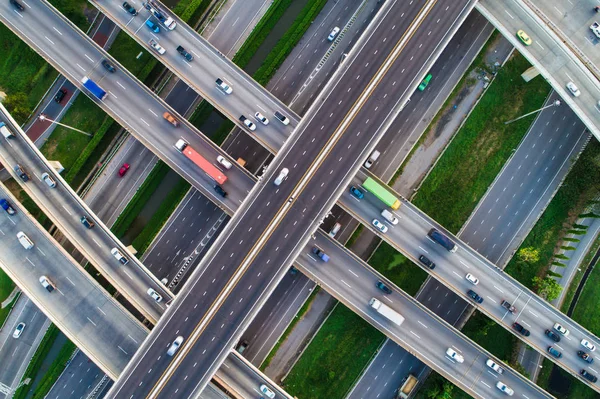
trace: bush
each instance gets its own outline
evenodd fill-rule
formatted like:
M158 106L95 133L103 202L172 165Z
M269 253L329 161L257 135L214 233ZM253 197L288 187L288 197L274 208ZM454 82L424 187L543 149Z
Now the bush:
M570 246L560 246L560 248L566 251L576 250L576 247Z
M573 238L567 237L566 237L562 239L564 240L562 241L573 242L580 242L580 239Z

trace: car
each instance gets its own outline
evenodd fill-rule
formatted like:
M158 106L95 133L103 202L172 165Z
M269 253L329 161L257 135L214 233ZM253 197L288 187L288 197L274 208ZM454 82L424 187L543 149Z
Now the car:
M552 331L553 330L546 329L544 334L555 342L560 342L561 339L559 335Z
M548 352L549 353L556 358L560 358L562 357L562 353L556 349L552 346L548 346L547 350Z
M159 33L160 32L160 28L158 25L151 20L149 19L147 20L146 20L145 24L149 29L155 33Z
M483 298L476 293L476 292L472 290L468 290L467 293L467 295L477 303L481 304L483 302Z
M174 355L181 345L182 341L183 343L183 338L182 336L178 336L172 343L169 348L167 352L167 355L172 356Z
M424 255L420 255L419 257L419 261L432 270L435 269L435 263L433 262Z
M102 65L108 72L113 73L116 71L116 68L106 59L101 62Z
M251 121L243 115L242 114L239 118L240 121L251 131L255 131L256 129L256 125Z
M4 199L0 199L0 207L6 211L9 215L13 215L17 212L15 210L8 201L9 200Z
M446 355L451 359L459 363L463 363L464 361L464 357L460 354L456 352L453 348L448 348L446 352Z
M428 85L432 78L432 74L427 74L425 78L423 80L418 87L419 92L420 91L424 91Z
M364 193L359 189L354 186L350 186L350 192L355 198L359 199L363 199L364 197Z
M20 244L27 250L28 250L34 247L34 243L33 242L24 232L20 231L16 234L16 236Z
M15 329L12 336L16 339L20 337L26 325L24 322L20 322L15 328Z
M579 357L588 363L593 363L593 359L590 354L587 353L583 351L579 350L578 352L577 350L577 356Z
M501 302L501 306L508 310L509 312L514 313L516 312L516 308L508 302L507 301L503 299Z
M40 284L49 292L51 292L55 290L55 286L53 282L45 276L43 274L39 279Z
M91 220L86 217L85 215L80 218L80 222L87 228L90 229L94 227L95 225L95 223Z
M532 40L527 33L522 30L518 30L516 34L520 41L527 46L531 45L532 44Z
M582 339L580 342L581 345L592 352L595 351L596 348L594 344L593 344L589 341L586 339Z
M217 184L213 186L213 189L220 195L225 198L228 194L227 193L220 185Z
M515 330L524 336L528 336L530 335L530 331L528 330L520 324L516 322L512 325Z
M122 177L126 174L130 167L131 166L127 163L124 163L119 170L118 173L119 176Z
M580 371L580 376L581 374L584 378L593 383L597 382L598 378L594 375L587 371L583 369L581 370Z
M496 385L497 388L504 393L509 396L513 396L514 392L513 390L504 383L500 381L498 381Z
M189 62L193 61L194 58L193 57L183 46L179 45L176 49L179 54L181 55Z
M340 31L340 28L336 26L333 29L330 33L327 39L330 42L334 40Z
M565 336L568 336L570 332L569 331L569 330L564 327L560 324L559 323L555 323L553 327L553 329Z
M243 353L248 346L249 344L248 342L244 340L245 341L241 341L236 348L236 351L241 354L243 354Z
M382 233L386 233L388 231L388 227L381 222L377 219L373 219L372 222L373 226L377 229Z
M180 123L172 114L168 112L164 112L162 117L175 127L179 127Z
M287 177L289 173L289 169L285 168L283 168L280 172L278 176L275 178L274 183L275 186L279 186Z
M111 249L111 253L120 263L124 265L128 264L129 261L116 247Z
M298 274L299 270L293 266L291 266L289 270L290 275L294 276Z
M18 164L14 166L14 170L15 172L23 182L25 182L29 181L30 177L29 175L21 165Z
M25 11L25 9L23 5L19 2L16 0L10 0L10 3L16 8L20 11Z
M502 374L504 371L505 370L491 359L488 358L486 361L486 365L493 370L499 374Z
M465 277L467 281L468 281L474 285L477 285L479 282L479 280L474 276L470 273L468 273Z
M41 176L41 178L48 186L52 188L56 187L56 181L46 172L44 172Z
M148 43L152 49L153 49L157 52L162 55L166 53L166 51L163 47L158 44L158 42L153 39L150 39Z
M275 393L269 388L264 384L262 384L259 389L261 390L259 391L270 399L276 398L275 397Z
M574 83L570 81L566 85L567 88L571 93L574 97L579 97L581 93L580 92L578 88Z
M64 98L67 94L68 93L67 89L63 88L62 88L60 89L59 89L54 98L54 101L58 103L61 103Z
M280 121L283 125L287 126L290 122L288 118L285 115L278 111L275 111L274 114L275 118Z
M229 161L224 157L220 155L218 156L217 157L217 162L221 165L226 169L228 169L228 170L232 168L232 163Z
M381 281L379 281L376 283L376 287L382 291L387 294L391 294L392 292L392 290L388 287Z
M129 13L134 16L138 15L138 11L127 2L124 2L122 5L123 9L127 11Z
M158 292L151 288L148 288L147 293L150 297L151 297L158 303L162 301L162 297Z
M255 119L262 123L264 125L268 125L269 121L266 117L259 112L256 112L254 115Z

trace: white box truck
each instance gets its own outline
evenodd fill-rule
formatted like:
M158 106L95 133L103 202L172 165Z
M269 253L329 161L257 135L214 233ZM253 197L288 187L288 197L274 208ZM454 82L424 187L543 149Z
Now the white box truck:
M400 326L403 322L405 320L403 316L380 301L375 298L373 298L369 301L369 305L374 309L380 314L386 318L393 322L397 325Z

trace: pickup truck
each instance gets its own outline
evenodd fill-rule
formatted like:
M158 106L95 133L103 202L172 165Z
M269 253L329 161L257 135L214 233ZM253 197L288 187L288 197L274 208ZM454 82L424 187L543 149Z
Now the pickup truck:
M330 258L329 257L321 248L315 246L315 247L312 248L313 255L314 254L318 257L325 262L328 262Z
M594 22L590 27L590 28L595 35L596 37L600 39L600 25L598 22Z
M177 52L181 54L188 62L191 62L193 60L193 56L188 52L182 46L178 46L177 48Z
M231 85L230 85L226 82L220 78L217 78L216 80L216 84L218 88L224 92L226 94L231 94L233 91Z
M506 300L502 300L501 302L501 306L508 310L509 312L514 313L516 312L516 308L508 302Z

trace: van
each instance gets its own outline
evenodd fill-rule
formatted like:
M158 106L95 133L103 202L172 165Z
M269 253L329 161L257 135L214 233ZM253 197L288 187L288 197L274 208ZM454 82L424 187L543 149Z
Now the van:
M328 234L332 238L334 238L341 228L343 226L339 223L335 223L335 224Z
M56 187L56 182L48 173L44 172L41 176L42 179L48 186L52 188Z
M5 138L7 139L14 138L14 134L10 131L4 122L0 122L0 131Z
M289 123L289 119L284 115L278 111L275 111L274 115L279 121L285 125L288 125Z
M397 225L399 221L397 217L391 212L386 209L385 209L381 212L381 216L387 221L393 225Z
M112 248L111 250L111 254L121 263L124 265L125 265L129 262L127 258L116 248Z
M380 155L380 152L376 150L372 152L370 156L364 164L364 167L368 169L376 162Z
M34 244L29 238L26 234L21 231L19 231L16 236L23 247L28 250L34 247Z

